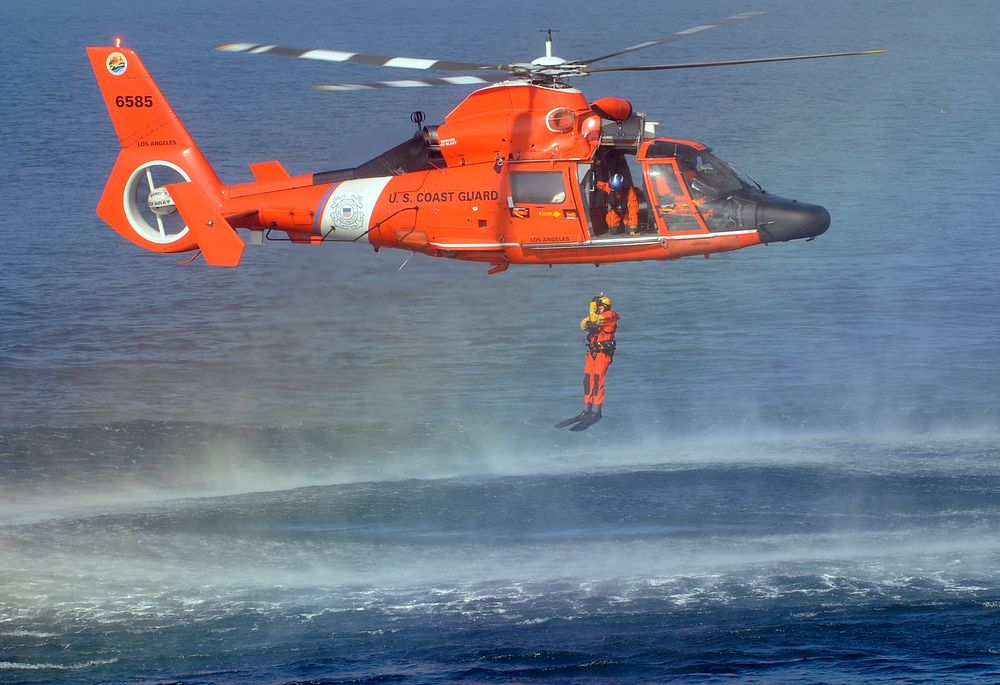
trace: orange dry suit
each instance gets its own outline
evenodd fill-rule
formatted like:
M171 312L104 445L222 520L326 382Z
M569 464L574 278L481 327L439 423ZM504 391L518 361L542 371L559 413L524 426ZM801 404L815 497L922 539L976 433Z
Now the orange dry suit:
M605 381L607 370L612 361L615 349L615 334L620 316L608 307L603 313L596 315L596 322L589 317L581 321L581 326L587 328L587 352L585 358L584 389L584 402L588 409L593 405L593 411L598 413L604 400Z
M639 224L638 216L639 210L637 194L634 187L630 185L625 192L614 192L607 181L597 181L597 189L607 194L608 198L608 210L605 217L608 228L613 229L625 226L631 230L637 229Z

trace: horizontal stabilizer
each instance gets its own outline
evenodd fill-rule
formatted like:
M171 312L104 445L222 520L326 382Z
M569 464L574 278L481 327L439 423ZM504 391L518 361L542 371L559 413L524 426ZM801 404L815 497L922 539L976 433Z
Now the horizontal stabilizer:
M239 236L218 210L195 184L190 182L168 184L165 187L178 211L186 223L208 264L214 266L238 266L245 247Z
M276 159L271 161L255 163L250 165L251 172L257 181L261 182L276 181L284 180L292 177Z

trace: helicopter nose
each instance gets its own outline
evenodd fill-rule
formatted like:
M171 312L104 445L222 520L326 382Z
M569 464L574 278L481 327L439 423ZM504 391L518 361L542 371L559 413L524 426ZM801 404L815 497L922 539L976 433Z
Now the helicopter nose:
M781 242L797 239L811 239L825 232L830 224L830 214L823 206L798 202L794 200L770 196L767 201L759 205L757 211L757 221L758 231L762 243Z

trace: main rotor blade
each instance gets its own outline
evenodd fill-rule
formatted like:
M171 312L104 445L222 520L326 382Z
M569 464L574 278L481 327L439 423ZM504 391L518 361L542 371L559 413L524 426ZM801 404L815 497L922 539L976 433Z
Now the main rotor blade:
M885 48L873 50L807 55L759 58L710 62L692 63L612 67L582 67L586 73L627 71L646 71L684 69L776 62L815 59L845 56L880 54L886 52Z
M470 75L417 80L404 80L372 82L357 84L318 85L313 87L317 90L339 92L388 88L405 88L462 85L475 85L496 83L513 79L510 74L485 74L481 76Z
M732 23L767 14L767 12L759 11L751 11L734 15L720 21L709 24L699 25L653 40L645 42L614 52L585 60L577 60L584 64L592 64L599 61L645 48L652 46L676 41L691 35Z
M219 46L215 50L227 52L243 52L251 54L270 54L297 58L336 62L350 62L371 65L415 69L448 71L489 70L506 70L506 66L417 58L393 57L320 49L302 49L271 45L244 43L232 43Z

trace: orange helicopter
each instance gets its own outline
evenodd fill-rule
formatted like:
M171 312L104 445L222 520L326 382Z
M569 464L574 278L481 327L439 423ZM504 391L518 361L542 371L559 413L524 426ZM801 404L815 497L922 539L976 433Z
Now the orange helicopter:
M823 207L773 196L697 142L656 136L653 124L622 98L604 97L591 103L565 79L600 72L665 70L797 60L879 53L883 50L760 58L715 62L614 67L593 66L600 61L762 14L748 12L589 59L568 61L552 54L551 30L546 39L546 55L526 64L490 65L239 43L220 46L218 50L443 71L471 71L475 74L431 79L317 87L333 91L413 86L482 84L436 126L424 126L422 112L410 116L419 128L414 136L358 167L292 176L276 159L249 165L255 182L228 186L221 182L135 52L121 45L86 48L122 148L96 210L99 216L125 238L151 251L172 253L199 250L209 265L238 266L245 246L236 229L248 230L251 243L261 243L279 230L295 243L354 242L489 264L491 275L513 264L601 263L670 259L733 250L762 243L813 238L827 230L831 217ZM628 223L609 221L615 202L609 179L632 189L636 203Z

